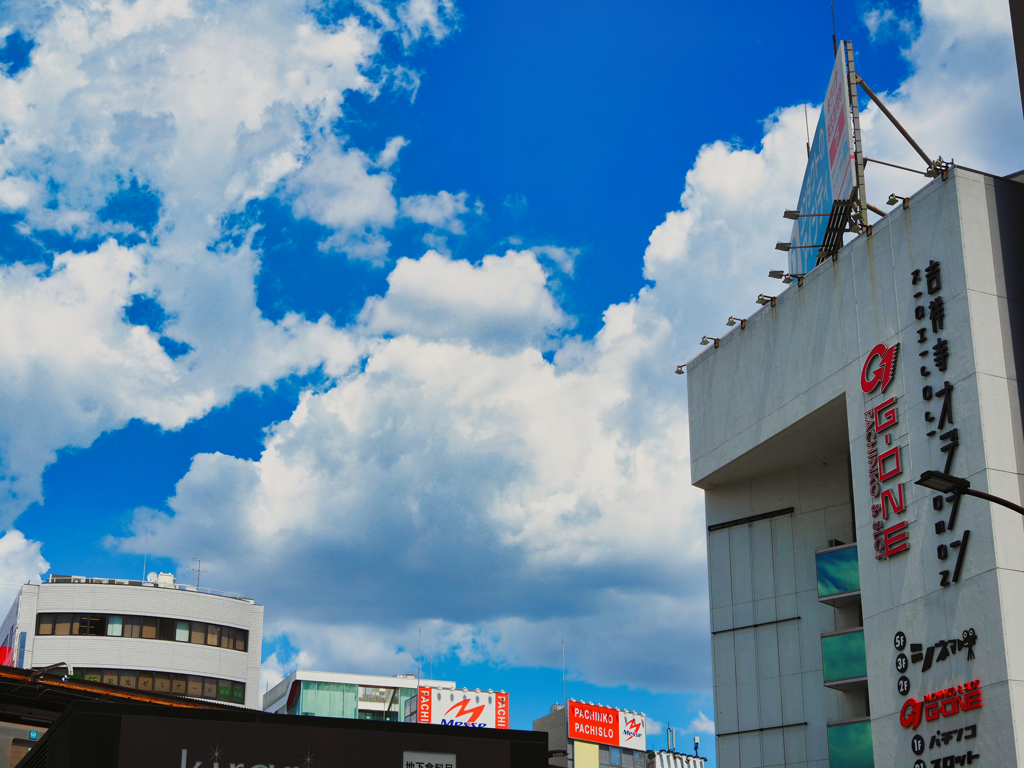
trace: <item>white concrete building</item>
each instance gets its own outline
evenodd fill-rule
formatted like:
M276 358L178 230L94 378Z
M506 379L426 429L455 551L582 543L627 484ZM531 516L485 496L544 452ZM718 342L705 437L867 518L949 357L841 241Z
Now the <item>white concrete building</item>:
M968 479L972 487L1020 504L1024 491L1024 430L1019 382L1024 368L1024 184L956 167L933 181L841 250L687 365L692 483L705 490L718 767L866 768L1024 765L1024 609L1024 520L1019 513L982 499L929 490L913 483L928 469Z
M218 700L258 709L263 617L263 607L244 597L178 584L171 574L161 574L148 582L52 575L46 582L24 585L0 628L0 638L11 666L38 669L63 662L71 666L73 676L125 687Z

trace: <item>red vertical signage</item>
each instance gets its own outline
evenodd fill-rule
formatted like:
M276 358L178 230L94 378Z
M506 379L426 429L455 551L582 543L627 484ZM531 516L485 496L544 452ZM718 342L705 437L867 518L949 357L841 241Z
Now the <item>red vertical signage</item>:
M417 722L431 724L432 689L428 687L420 687L418 690L418 715Z
M508 693L502 692L495 693L495 728L500 729L509 729L508 716Z

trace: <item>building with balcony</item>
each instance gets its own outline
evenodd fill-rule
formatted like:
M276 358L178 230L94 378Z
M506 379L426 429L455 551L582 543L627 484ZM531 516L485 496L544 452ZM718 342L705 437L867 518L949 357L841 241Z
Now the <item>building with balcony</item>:
M776 297L766 297L760 310L686 365L692 482L705 491L717 758L719 768L862 768L1024 764L1024 644L1016 642L1017 616L1024 614L1024 528L1020 514L987 500L914 484L927 469L967 479L972 487L1020 505L1024 490L1024 395L1019 385L1024 365L1024 183L952 167Z
M65 664L69 676L141 691L212 700L258 709L262 635L263 607L246 597L176 583L172 574L152 574L149 582L51 575L46 582L23 585L0 629L8 665L30 670Z

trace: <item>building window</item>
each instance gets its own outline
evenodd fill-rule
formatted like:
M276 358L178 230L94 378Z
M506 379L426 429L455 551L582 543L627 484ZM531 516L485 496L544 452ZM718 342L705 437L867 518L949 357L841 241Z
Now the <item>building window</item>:
M609 746L603 745L599 745L599 761L598 759L599 765L610 765L610 750Z
M855 544L841 549L836 549L816 554L817 585L819 598L860 591L859 567L857 556L857 548Z
M165 672L150 672L143 670L94 670L80 669L75 671L75 677L108 685L116 685L122 688L136 688L141 691L155 691L159 693L169 693L196 698L211 698L243 705L246 701L246 684L231 680L219 680L210 677L204 678L197 675L172 675Z
M866 677L866 657L863 628L852 631L823 636L821 640L825 683Z
M870 719L864 721L828 726L827 733L829 756L829 764L831 768L874 768L872 737Z
M36 634L40 636L59 635L74 635L153 639L200 644L245 652L248 648L248 631L244 629L190 621L157 617L122 615L92 614L65 614L39 613L36 622Z
M615 747L610 747L610 765L622 767L622 754L620 749Z

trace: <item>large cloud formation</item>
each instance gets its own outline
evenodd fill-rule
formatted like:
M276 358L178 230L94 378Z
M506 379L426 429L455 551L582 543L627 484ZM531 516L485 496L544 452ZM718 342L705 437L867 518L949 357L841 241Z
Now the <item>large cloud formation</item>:
M260 262L248 236L222 239L221 222L249 200L275 195L331 231L322 247L384 264L387 230L400 215L457 235L467 196L448 193L394 200L390 169L404 140L362 151L333 137L346 92L384 89L400 65L379 62L382 35L396 34L404 47L449 34L458 17L451 2L361 3L367 14L326 29L313 23L297 1L238 5L139 1L61 5L44 17L27 16L38 46L31 67L0 85L12 139L1 150L0 202L24 215L26 228L123 235L98 213L130 177L160 193L160 220L134 244L109 242L91 253L62 253L51 266L14 264L0 271L0 293L39 343L0 339L0 386L25 415L0 423L7 521L40 495L39 474L60 446L87 445L101 432L138 417L173 429L244 389L323 363L330 382L304 393L291 418L269 427L260 459L253 461L217 453L197 455L164 512L138 510L131 535L111 542L125 551L141 551L140 532L149 524L149 551L171 556L201 546L225 584L267 603L267 632L288 637L305 665L376 673L406 667L418 624L436 647L468 661L554 666L562 636L577 650L577 672L593 683L678 690L706 686L707 613L701 499L689 484L685 381L672 370L694 352L701 334L720 335L727 315L748 315L758 292L777 292L765 275L782 260L769 245L788 233L780 212L795 202L805 156L803 106L784 108L767 119L761 145L749 149L721 142L704 146L687 176L679 205L651 235L643 269L655 286L605 310L603 328L591 339L572 336L573 321L561 307L552 260L569 274L576 251L538 247L461 262L435 251L394 263L384 296L370 297L353 325L344 329L291 314L274 324L256 310L253 283ZM987 0L966 24L955 3L925 2L918 28L882 13L870 18L875 34L904 34L913 75L886 98L929 151L1000 173L1021 166L1019 111L1006 108L1013 58L1002 0ZM900 163L914 160L870 106L862 118L869 154ZM124 310L139 294L158 301L168 317L160 329L125 323ZM919 179L871 169L869 199L915 188ZM163 56L145 85L119 74ZM27 106L46 82L57 88L38 114ZM935 98L936 82L970 102ZM148 156L129 142L140 135L155 148ZM163 337L190 350L172 358ZM202 49L190 47L194 35L215 36Z

